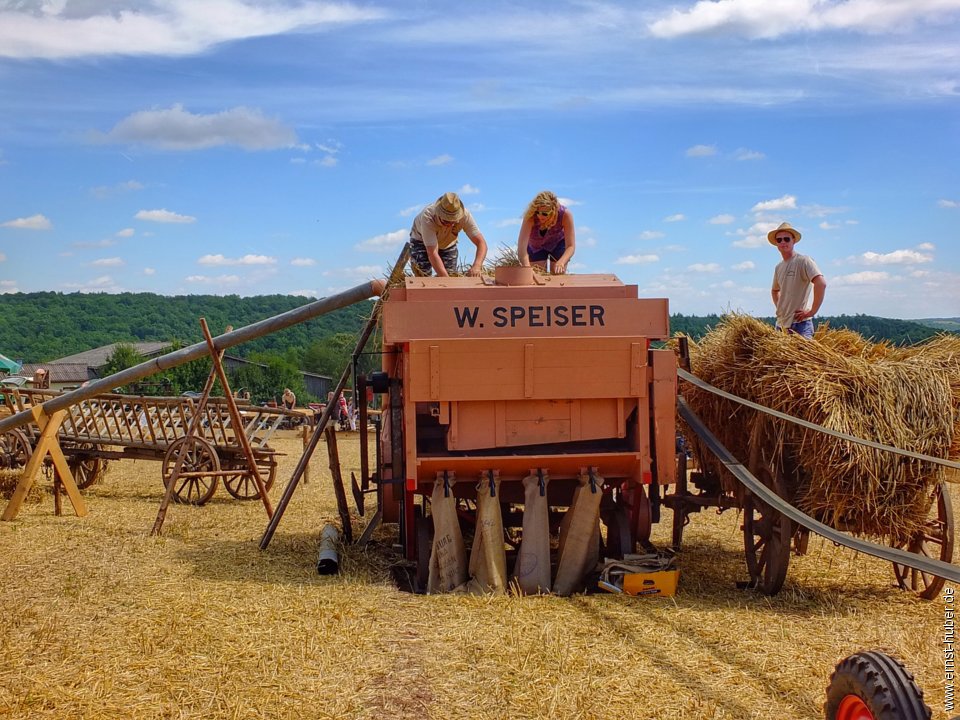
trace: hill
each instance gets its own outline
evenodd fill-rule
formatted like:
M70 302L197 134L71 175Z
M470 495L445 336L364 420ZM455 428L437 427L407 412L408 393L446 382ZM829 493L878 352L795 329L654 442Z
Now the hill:
M45 362L114 342L177 341L188 345L203 340L198 318L204 317L214 335L224 332L227 325L238 328L290 310L313 301L299 296L275 295L250 297L201 295L165 296L148 293L95 294L41 292L0 295L0 353L26 362ZM321 338L340 333L356 334L370 313L369 303L359 303L239 346L232 351L239 355L271 351L281 353L292 347L306 348Z
M952 318L938 318L918 319L914 322L931 327L941 331L946 331L955 333L960 332L960 317Z
M203 295L165 296L148 293L95 294L41 292L0 295L0 353L12 358L29 362L44 362L114 342L173 341L189 344L202 340L198 318L205 317L214 334L221 334L227 325L237 328L298 307L312 301L299 296L276 295L247 297ZM370 311L369 303L360 303L237 347L232 352L244 356L254 353L270 352L284 354L292 349L303 351L323 339L339 334L354 335L358 333ZM960 329L960 319L953 319L957 327L949 327L949 320L919 322L859 315L818 318L818 323L827 322L834 328L848 328L874 340L887 340L899 344L918 343L945 330ZM671 316L671 330L699 337L720 320L719 315L688 316L677 314Z

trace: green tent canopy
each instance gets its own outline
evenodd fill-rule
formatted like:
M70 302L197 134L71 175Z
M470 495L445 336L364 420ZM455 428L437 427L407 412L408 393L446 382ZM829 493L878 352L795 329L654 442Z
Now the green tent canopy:
M0 372L6 372L11 374L19 372L23 364L14 361L1 354L0 355Z

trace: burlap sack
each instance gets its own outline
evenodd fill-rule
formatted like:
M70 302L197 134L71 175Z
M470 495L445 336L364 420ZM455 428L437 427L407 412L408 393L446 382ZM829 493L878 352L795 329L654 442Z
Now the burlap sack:
M547 495L548 475L543 473L543 492L541 496L540 477L535 473L526 477L522 482L524 489L524 512L522 526L522 537L512 577L515 584L522 593L549 593L551 589L550 539L549 522L549 508Z
M431 498L431 508L434 525L434 538L431 553L427 591L432 594L451 591L467 581L467 566L465 546L456 511L456 500L452 488L456 480L454 473L448 475L446 493L443 473L438 473Z
M589 473L583 472L578 479L579 484L575 492L573 503L564 519L567 528L561 527L563 545L559 553L557 575L554 585L554 592L560 595L568 595L577 590L582 584L584 576L595 566L598 558L599 524L599 512L603 486L603 478L594 473L594 486L591 487Z
M492 478L486 473L482 474L477 487L477 519L476 530L470 556L469 573L472 578L470 585L473 592L486 593L492 592L501 593L505 592L507 585L507 578L504 533L499 495L500 478L499 473L495 471Z

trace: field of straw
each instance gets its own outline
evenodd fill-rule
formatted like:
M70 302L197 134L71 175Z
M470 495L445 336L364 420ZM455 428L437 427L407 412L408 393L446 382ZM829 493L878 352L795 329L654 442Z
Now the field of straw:
M811 539L809 555L793 559L784 592L771 599L735 587L746 576L737 514L706 511L693 518L684 538L679 591L675 598L636 598L603 594L556 597L415 596L396 589L391 577L395 528L387 527L367 549L345 548L339 576L318 576L315 569L320 528L337 517L323 444L312 461L310 483L299 488L267 552L257 548L267 520L261 504L234 500L221 489L207 507L171 506L161 538L148 536L162 495L159 464L141 461L112 462L103 481L84 492L91 514L77 519L66 500L63 517L54 516L52 495L23 507L16 521L0 523L3 584L0 588L0 718L614 718L821 718L824 691L835 662L858 649L883 648L896 654L915 673L937 718L943 718L942 599L926 603L896 588L890 565ZM302 441L291 433L275 443L285 455L272 495L276 503L299 456ZM340 453L345 476L359 467L357 434L340 433ZM670 510L665 510L654 540L669 542Z

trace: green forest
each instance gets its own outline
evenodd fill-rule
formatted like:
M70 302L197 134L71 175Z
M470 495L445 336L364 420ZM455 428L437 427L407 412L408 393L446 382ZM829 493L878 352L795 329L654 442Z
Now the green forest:
M299 296L276 295L251 297L202 295L166 296L147 293L102 294L41 292L0 295L0 354L24 362L47 362L108 344L148 341L173 341L176 348L202 341L199 318L205 318L213 335L224 333L228 324L235 329L290 310L313 301ZM230 349L230 353L266 365L266 369L246 368L242 377L230 378L235 387L292 387L300 398L304 392L300 370L338 378L350 357L356 337L372 311L372 302L363 302ZM960 324L955 321L928 321L930 325L865 315L841 316L818 318L818 323L828 322L832 328L848 328L876 341L887 340L897 344L917 343ZM699 338L720 321L721 315L691 316L671 315L671 331ZM209 360L200 360L167 373L177 392L202 384L209 369ZM110 370L118 370L141 361L131 347L125 347L111 361ZM380 365L373 355L362 358L364 371Z

